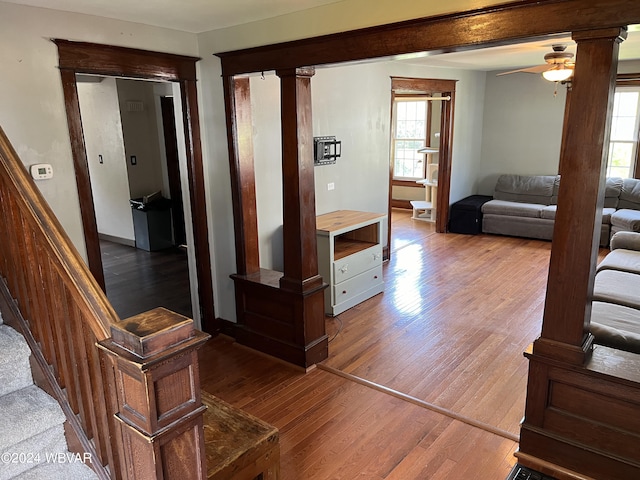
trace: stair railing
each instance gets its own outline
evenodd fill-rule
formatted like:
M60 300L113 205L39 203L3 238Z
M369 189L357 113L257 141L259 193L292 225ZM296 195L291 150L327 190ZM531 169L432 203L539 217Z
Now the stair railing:
M209 336L194 329L192 320L161 308L121 321L49 207L0 127L0 281L0 305L9 310L30 345L43 377L40 382L59 402L65 412L74 442L70 442L70 449L90 455L91 465L101 479L199 479L205 476L205 457L197 350Z

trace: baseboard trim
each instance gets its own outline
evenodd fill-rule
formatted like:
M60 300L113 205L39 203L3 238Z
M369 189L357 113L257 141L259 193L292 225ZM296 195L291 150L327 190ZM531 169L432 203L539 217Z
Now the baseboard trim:
M219 329L219 333L225 335L234 339L236 339L236 331L238 324L234 322L220 318L218 318Z
M411 205L410 200L406 200L392 199L391 202L391 206L394 208L398 208L412 210L412 206Z
M108 234L98 233L98 236L100 240L110 241L111 242L131 247L135 247L135 239L129 239L121 237L109 235Z

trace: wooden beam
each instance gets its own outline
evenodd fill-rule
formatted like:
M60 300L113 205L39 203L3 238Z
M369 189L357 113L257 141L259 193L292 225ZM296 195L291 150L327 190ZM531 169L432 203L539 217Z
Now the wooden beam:
M278 69L295 68L300 65L311 65L315 66L387 57L418 52L445 53L522 42L538 37L560 33L584 31L605 27L616 27L640 23L640 3L634 0L537 0L526 0L487 8L412 20L271 45L215 54L221 58L224 76Z
M111 76L121 76L168 81L189 80L196 80L195 63L201 58L136 49L84 42L76 42L60 39L53 39L54 43L58 46L59 58L59 68L64 69L78 71L82 73Z

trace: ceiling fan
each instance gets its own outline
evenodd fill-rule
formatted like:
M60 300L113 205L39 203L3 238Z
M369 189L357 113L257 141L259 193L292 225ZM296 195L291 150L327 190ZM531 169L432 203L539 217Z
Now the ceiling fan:
M548 53L544 56L545 64L504 72L496 75L499 76L521 72L530 73L541 73L546 80L557 82L566 80L572 76L575 63L572 59L574 54L566 51L567 46L563 44L556 44L551 46L553 51Z

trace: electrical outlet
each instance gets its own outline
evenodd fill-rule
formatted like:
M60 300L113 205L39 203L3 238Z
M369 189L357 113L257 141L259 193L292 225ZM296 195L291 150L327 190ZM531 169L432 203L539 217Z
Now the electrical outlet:
M103 157L100 153L98 156L99 160L99 163L102 164L104 163Z
M332 182L331 182L327 184L327 190L330 191L335 189L335 184Z

